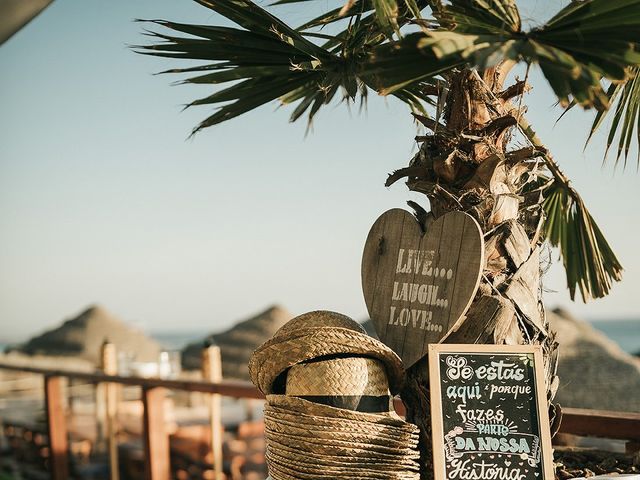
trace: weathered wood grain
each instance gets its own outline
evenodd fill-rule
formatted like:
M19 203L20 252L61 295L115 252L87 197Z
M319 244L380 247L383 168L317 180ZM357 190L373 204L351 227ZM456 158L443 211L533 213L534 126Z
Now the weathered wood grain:
M517 221L513 220L506 224L505 231L506 229L505 236L503 241L505 252L508 257L517 268L525 262L529 256L531 251L528 237L523 227Z
M223 433L221 403L221 396L218 394L211 394L208 402L211 440L211 450L213 458L215 480L223 480L224 476L222 467L223 457L223 448L222 441ZM222 382L222 366L220 346L208 346L203 349L202 356L202 369L203 379L215 383Z
M514 307L508 299L495 295L483 295L474 302L464 318L457 322L443 340L444 343L473 344L498 343L505 332L509 332L516 321Z
M119 480L117 433L118 428L117 423L118 393L119 385L111 383L105 383L103 391L105 403L106 430L108 443L109 463L109 476L110 480ZM115 375L118 373L117 362L117 354L115 345L111 343L105 342L101 348L101 364L103 373L110 375Z
M568 408L563 408L563 420L560 429L560 433L567 433L582 436L592 436L616 439L633 440L640 441L640 413L624 412L618 412L586 409Z
M143 413L144 440L145 460L145 476L146 480L169 480L171 475L170 468L170 460L169 439L166 431L164 411L165 390L160 387L148 388L143 386L142 395L144 409Z
M493 209L488 221L488 225L490 228L498 225L505 221L517 218L520 201L519 197L512 194L500 194L495 196L495 201Z
M427 232L423 233L420 226L410 213L400 209L394 209L386 212L379 217L371 228L365 246L362 263L362 283L366 304L380 339L399 355L407 368L413 364L427 353L428 344L438 342L461 317L469 306L477 290L484 262L484 249L482 233L478 225L470 215L462 212L450 212L431 223Z
M58 376L83 380L94 383L109 382L125 385L144 387L148 388L161 387L174 390L180 390L190 392L215 393L225 396L237 398L265 399L263 395L251 382L227 380L217 383L195 380L183 380L152 378L134 377L104 374L52 368L52 369L33 367L25 365L17 365L4 362L0 362L0 369L14 371L26 372L51 376Z
M49 440L51 476L52 480L67 480L69 475L68 438L67 438L66 415L62 389L62 384L63 378L59 376L45 376L44 382L47 424Z
M539 270L540 266L539 257L539 248L537 248L521 266L513 276L505 292L506 296L511 299L527 321L546 336L547 332L544 325L544 321L538 303L538 291L540 287L540 281Z

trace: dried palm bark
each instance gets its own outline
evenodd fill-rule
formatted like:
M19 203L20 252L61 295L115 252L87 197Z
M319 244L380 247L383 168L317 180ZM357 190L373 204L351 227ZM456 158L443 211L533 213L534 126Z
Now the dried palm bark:
M484 234L486 263L478 292L466 316L457 323L443 341L449 343L526 344L543 345L552 431L558 427L560 411L551 403L558 385L556 374L557 346L545 315L542 302L540 256L544 215L540 190L532 187L537 179L536 173L542 166L540 156L546 150L536 145L509 151L509 141L523 111L511 101L528 89L527 83L523 81L502 89L511 65L503 64L479 73L475 70L465 69L450 75L448 91L433 91L439 99L443 118L435 120L419 116L415 117L431 132L418 138L420 149L408 166L390 175L387 186L404 177L410 190L425 194L431 203L431 213L426 215L418 209L416 216L426 224L445 213L454 210L466 211L476 219ZM407 407L407 419L417 424L421 430L422 477L432 478L427 358L423 358L408 370L408 381L402 397Z

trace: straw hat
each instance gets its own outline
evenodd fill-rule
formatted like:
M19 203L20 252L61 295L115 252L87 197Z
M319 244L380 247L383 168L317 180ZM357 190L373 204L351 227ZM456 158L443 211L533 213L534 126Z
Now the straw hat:
M267 395L264 414L267 449L266 455L269 471L274 480L347 478L354 479L397 479L417 480L419 476L418 427L406 422L394 413L376 414L347 410L317 403L300 398L286 395Z
M324 360L307 362L292 366L288 372L286 383L286 394L292 396L315 395L365 395L374 396L389 395L389 388L387 376L384 366L379 360L363 357L340 357Z
M266 396L264 415L267 464L272 480L314 480L344 478L359 480L419 480L418 427L401 419L393 410L392 395L402 386L403 370L399 357L382 343L368 336L359 324L347 317L333 312L317 311L296 317L278 330L274 337L255 351L250 361L249 369L252 380Z
M363 357L340 357L328 359L316 359L292 366L287 373L286 382L286 395L300 397L316 402L353 410L372 412L390 411L392 398L389 391L389 384L384 366L379 360Z
M313 423L321 418L338 419L341 421L352 421L361 424L385 425L395 427L418 428L406 422L393 411L385 412L386 414L373 413L356 411L335 407L314 402L301 398L284 395L266 395L267 402L265 406L265 413L270 411L295 413L301 419L309 417L309 423Z
M356 322L348 317L335 312L323 311L315 311L298 316L287 323L277 331L273 338L265 343L254 352L249 363L249 370L253 383L265 394L284 393L285 382L282 376L291 367L317 358L347 355L354 357L360 356L380 360L386 371L390 390L393 395L401 389L404 378L404 374L401 360L394 352L381 342L367 335L363 328Z

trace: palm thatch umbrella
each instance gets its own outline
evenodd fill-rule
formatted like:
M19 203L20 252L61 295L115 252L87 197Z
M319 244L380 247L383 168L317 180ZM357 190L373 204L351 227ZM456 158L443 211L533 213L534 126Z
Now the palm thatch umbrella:
M118 352L125 352L131 355L137 361L157 361L161 347L157 342L147 336L142 332L128 325L102 307L93 305L88 308L77 316L66 321L60 326L32 338L25 343L10 350L30 355L69 356L80 358L98 365L100 361L100 352L101 346L105 340L115 344Z
M557 309L548 315L552 327L557 333L557 340L560 344L558 374L561 380L557 395L558 402L563 406L581 408L636 412L640 411L640 361L625 352L614 342L585 322L575 318L563 310Z
M223 377L244 380L249 380L248 364L250 356L255 349L273 336L276 331L293 317L285 309L279 306L272 306L264 311L236 324L229 330L219 333L211 334L204 338L185 347L182 352L182 364L185 369L199 369L201 365L201 352L204 344L214 344L219 346L221 351Z

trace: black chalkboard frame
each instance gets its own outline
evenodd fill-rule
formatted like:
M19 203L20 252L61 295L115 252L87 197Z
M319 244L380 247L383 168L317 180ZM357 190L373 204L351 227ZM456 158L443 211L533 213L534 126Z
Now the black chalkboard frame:
M553 455L547 404L543 355L541 345L490 345L468 344L430 344L428 350L431 412L434 476L434 480L447 480L444 435L440 361L440 354L456 353L461 355L483 353L508 354L533 354L534 364L536 409L541 446L542 474L542 480L554 480Z

